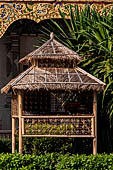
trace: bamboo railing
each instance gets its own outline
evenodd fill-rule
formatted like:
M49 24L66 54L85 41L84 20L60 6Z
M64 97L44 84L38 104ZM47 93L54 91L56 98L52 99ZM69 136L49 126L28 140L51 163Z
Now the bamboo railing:
M60 115L62 116L22 116L22 136L25 137L63 137L94 137L94 117L93 115L81 116L66 116Z

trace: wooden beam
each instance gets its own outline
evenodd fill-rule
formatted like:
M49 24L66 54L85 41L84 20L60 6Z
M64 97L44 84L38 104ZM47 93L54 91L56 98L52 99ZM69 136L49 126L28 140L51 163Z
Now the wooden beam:
M12 115L13 118L18 118L18 116L16 115Z
M0 133L3 134L11 134L12 130L0 130Z
M68 77L70 83L71 78L70 77L69 68L68 71Z
M57 68L55 69L56 73L56 82L58 82L58 75Z
M55 116L22 116L22 118L32 118L30 119L35 118L39 119L42 118L40 119L44 118L48 118L46 119L50 118L54 118L52 119L56 118L60 118L58 119L63 118L94 118L94 116L92 114L91 116L89 115L75 116L65 115L67 116L63 115L59 115Z
M75 71L81 83L84 83L81 78L78 72L77 73L77 69L75 69Z
M95 155L97 152L97 94L95 90L93 93L93 113L95 118L94 127L94 132L95 138L93 140L93 154Z
M84 70L78 67L76 67L76 71L77 70L88 76L90 78L94 80L99 84L105 86L106 84L102 82L102 81L90 74Z
M55 81L57 82L51 82L47 81L49 82L39 81L41 82L36 82L32 83L34 82L30 83L27 83L27 85L38 84L72 84L77 85L75 84L84 85L97 85L97 87L101 86L97 83L88 83L74 82L75 81L71 82L65 82L57 81L59 82ZM26 85L26 83L18 83L18 85ZM15 85L14 84L14 86L15 86Z
M27 74L32 70L34 66L32 66L28 69L15 80L11 83L11 86L15 85L17 83Z
M55 47L54 49L53 41L51 41L51 45L53 50L53 54L56 54Z
M92 136L94 136L95 132L94 131L95 123L94 118L95 117L91 118L92 126Z
M66 137L79 138L94 138L94 136L88 135L35 135L29 134L31 135L21 135L24 137Z
M22 118L22 135L24 135L24 118Z
M16 119L12 117L12 153L15 153L15 143L16 145L15 141L15 137L16 125Z
M18 105L19 119L19 153L22 154L22 117L21 119L22 113L22 93L19 89L18 94Z

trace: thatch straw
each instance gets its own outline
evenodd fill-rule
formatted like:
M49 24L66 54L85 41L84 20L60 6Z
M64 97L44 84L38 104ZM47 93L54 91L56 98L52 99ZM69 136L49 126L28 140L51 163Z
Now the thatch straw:
M55 40L54 39L54 35L51 34L50 36L50 40L49 40L45 43L39 48L30 53L23 58L18 62L23 63L33 62L32 61L33 59L37 60L42 59L47 59L62 60L72 60L76 61L76 63L80 61L81 59L79 55L75 52L71 50L65 46Z
M1 89L1 93L8 93L9 90L18 90L16 89L25 90L38 90L42 89L49 90L82 90L80 91L87 90L91 90L102 91L104 88L105 84L101 81L78 67L74 68L42 68L44 69L39 68L36 66L32 66L24 72L22 73L16 78L10 81L6 86Z
M44 59L53 59L57 61L58 59L62 64L61 60L67 60L71 67L71 61L70 63L71 60L73 64L72 68L39 68L37 63L36 65L36 63L24 72L22 73L16 78L10 81L6 86L1 89L1 93L8 93L9 90L18 90L16 89L25 90L38 90L42 89L49 90L91 90L102 91L104 88L105 84L101 81L83 70L78 67L73 68L75 62L75 66L76 64L80 59L76 52L73 51L61 44L55 40L54 41L54 37L53 33L51 33L50 38L50 40L49 40L38 49L37 49L29 54L27 56L20 60L20 62L25 63L30 61L33 65L32 61L35 61L34 62L39 59L43 62Z

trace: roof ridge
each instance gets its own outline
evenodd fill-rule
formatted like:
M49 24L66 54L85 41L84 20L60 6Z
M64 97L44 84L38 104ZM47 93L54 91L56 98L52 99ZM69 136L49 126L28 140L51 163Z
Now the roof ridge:
M16 80L9 85L13 86L17 83L27 74L35 67L33 66L31 66L31 67L26 70L27 71L22 72Z
M51 40L50 38L48 41L47 41L41 46L32 52L30 52L34 54L33 52L38 52L39 51L48 44ZM31 57L32 57L32 56L31 55Z
M48 89L52 90L53 89L60 89L67 90L69 89L74 90L78 89L83 90L87 89L88 90L93 90L100 91L104 89L104 87L105 83L104 83L87 72L78 67L72 68L73 72L69 72L69 68L65 68L61 70L58 69L60 68L55 68L51 70L51 67L49 71L49 68L40 68L37 66L32 66L29 68L12 81L12 80L4 87L1 90L2 93L7 93L11 88L12 90L19 89L33 89L31 90L38 89L46 89L48 86ZM87 80L89 81L85 82L83 78L81 79L80 80L80 75L81 74L86 75L84 76L92 81ZM32 82L32 75L34 75L36 79L36 80ZM76 72L77 70L78 74ZM28 77L26 76L29 75ZM45 79L40 79L43 78ZM35 70L35 74L34 72ZM79 81L78 79L79 78Z
M74 51L64 45L53 38L50 37L50 39L46 41L43 45L38 48L34 50L28 54L23 58L18 61L21 62L27 62L34 58L37 59L46 59L44 58L56 59L61 60L61 59L65 60L63 59L68 60L76 60L76 62L80 61L81 59L81 57L77 54L78 53ZM60 54L60 58L59 56Z
M24 60L28 58L26 57L33 57L29 55L33 54L31 55L35 54L34 53L39 51L52 40L50 39L43 44L43 45L29 53L24 57L19 60L19 64L20 63Z
M74 51L69 48L61 43L54 39L53 41L54 41L62 46L71 52L72 52L77 55L78 55L77 52Z
M106 84L94 76L84 70L79 67L76 67L76 69L84 74L84 73L90 78L91 78L96 81L100 84L106 85Z

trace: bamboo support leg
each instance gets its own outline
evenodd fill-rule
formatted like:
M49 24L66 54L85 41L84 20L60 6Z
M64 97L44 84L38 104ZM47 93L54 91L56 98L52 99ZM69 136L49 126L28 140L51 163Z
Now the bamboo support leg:
M93 154L95 155L97 152L97 141L96 136L93 140Z
M93 96L93 113L95 117L94 130L95 138L93 140L93 154L95 155L97 152L97 96L96 91L94 91Z
M19 119L19 153L22 154L22 126L21 119Z
M12 118L12 153L15 153L15 132L16 128L15 130L16 126L16 119L14 118Z
M24 118L22 118L22 135L24 135Z
M22 117L21 119L22 113L22 96L21 91L19 91L18 96L18 102L19 110L18 108L19 114L19 153L22 154Z

